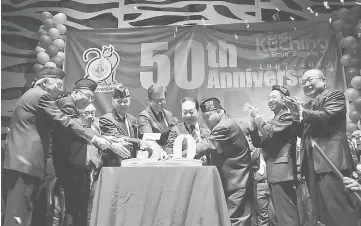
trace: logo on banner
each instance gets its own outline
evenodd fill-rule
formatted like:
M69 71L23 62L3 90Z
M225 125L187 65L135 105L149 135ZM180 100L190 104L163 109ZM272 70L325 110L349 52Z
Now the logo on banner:
M114 46L112 45L107 46L103 45L101 50L97 48L90 48L86 50L83 54L83 58L84 62L87 62L85 69L85 74L84 78L89 78L93 80L98 83L97 87L96 92L112 92L114 88L118 83L115 79L115 75L117 67L118 67L120 58L118 53L114 51Z

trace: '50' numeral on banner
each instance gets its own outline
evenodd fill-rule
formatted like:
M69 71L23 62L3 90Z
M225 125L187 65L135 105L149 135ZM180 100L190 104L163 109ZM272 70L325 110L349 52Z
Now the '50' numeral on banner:
M183 89L194 89L198 88L203 84L205 76L205 69L204 48L202 44L193 40L179 42L176 46L174 52L174 68L173 66L175 80L176 84ZM168 42L158 42L154 43L141 43L141 57L140 66L152 67L148 72L140 72L140 81L142 86L147 89L150 86L155 83L162 85L166 87L169 85L171 76L171 61L169 57L172 53L172 50L168 50ZM191 54L191 76L188 76L188 61L189 51ZM153 70L155 62L157 65L157 70ZM155 81L155 75L154 71L157 71L157 78ZM164 54L168 52L168 55Z

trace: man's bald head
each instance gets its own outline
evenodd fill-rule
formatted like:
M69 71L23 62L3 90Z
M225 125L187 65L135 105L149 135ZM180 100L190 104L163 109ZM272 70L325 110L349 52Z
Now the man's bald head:
M310 96L308 97L314 98L321 93L326 89L326 78L324 74L321 70L317 69L310 69L305 72L302 77L301 87L303 88L305 95Z
M311 70L307 70L304 74L303 76L308 76L306 77L312 76L316 76L322 79L326 79L325 75L324 74L321 70L317 69L309 69Z

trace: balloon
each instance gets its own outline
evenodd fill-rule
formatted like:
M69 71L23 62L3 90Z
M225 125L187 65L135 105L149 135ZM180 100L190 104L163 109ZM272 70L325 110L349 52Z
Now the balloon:
M337 40L341 40L344 39L344 34L343 36L342 32L337 32L336 34L336 38Z
M65 53L63 52L58 52L57 56L64 60L65 58Z
M355 7L351 8L350 13L353 14L358 15L361 19L361 6L353 6Z
M56 39L53 41L53 45L54 45L59 49L61 50L64 49L65 45L65 42L61 39Z
M361 68L361 59L360 59L356 57L352 57L350 61L350 66L354 67Z
M47 31L43 29L39 29L38 32L38 36L39 38L44 35L47 35Z
M55 63L58 67L61 67L63 64L64 60L65 59L58 56L53 56L55 57L51 58L51 61Z
M40 46L44 48L46 48L50 45L52 44L52 40L49 36L45 35L43 36L41 36L39 42L40 40Z
M45 49L40 46L37 46L35 49L36 53L45 52Z
M346 89L344 93L345 97L348 101L354 101L360 97L361 96L360 93L361 95L360 91L354 88L350 88ZM361 103L360 104L361 106Z
M58 66L53 62L50 61L46 63L45 66L46 67L52 67L56 68Z
M58 48L54 45L49 45L46 49L46 53L51 57L52 57L56 56L58 52Z
M64 35L60 35L60 37L59 38L63 40L65 43L66 39L66 36Z
M350 66L352 57L350 54L346 54L342 56L340 60L340 63L344 66Z
M357 43L353 45L345 51L346 54L346 52L348 53L354 57L359 58L361 58L361 45Z
M349 36L345 38L344 39L343 43L346 48L349 48L354 45L358 43L357 42L356 40L353 36Z
M341 8L337 13L338 18L343 19L345 19L348 14L349 14L349 10L345 8Z
M58 24L56 27L56 29L59 29L57 30L61 33L59 34L64 34L67 30L65 25L61 24Z
M41 25L39 29L44 29L44 25Z
M356 14L351 12L350 10L350 12L345 18L345 23L351 25L356 25L358 21L359 15Z
M359 69L354 67L351 67L347 69L346 72L346 77L348 78L352 78L356 76L359 76L360 75L360 71Z
M42 64L46 64L49 60L50 62L50 58L48 54L44 52L41 52L37 54L37 61Z
M50 30L51 28L55 28L56 26L56 24L53 19L46 19L44 22L44 26L45 30Z
M341 32L342 30L345 25L344 21L339 19L336 19L332 24L332 28L337 32Z
M347 122L346 127L346 129L347 133L351 134L358 129L357 124L351 121L349 122Z
M42 64L36 63L33 67L34 72L38 73L40 70L44 68L44 65Z
M355 110L361 113L361 98L357 98L352 104Z
M60 32L55 28L51 28L48 33L49 33L49 35L52 39L56 39L60 37ZM356 40L355 41L356 43Z
M342 27L342 33L346 36L353 36L354 32L354 26L346 24Z
M67 18L65 14L63 13L59 13L57 14L53 17L53 21L54 20L56 24L64 24L67 20Z
M356 89L361 89L361 76L356 76L352 78L351 82L351 86Z
M352 122L358 122L360 120L361 114L355 110L349 112L349 117Z
M40 20L43 22L45 22L46 19L52 19L53 17L51 13L49 12L42 12L40 15Z

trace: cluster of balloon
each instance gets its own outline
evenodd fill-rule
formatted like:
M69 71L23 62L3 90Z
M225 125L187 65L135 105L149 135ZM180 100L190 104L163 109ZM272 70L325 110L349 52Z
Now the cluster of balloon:
M59 13L53 16L50 12L42 12L40 15L40 19L43 23L38 31L39 42L35 50L37 54L37 59L38 63L35 64L33 68L36 73L40 71L43 67L56 67L61 68L63 64L65 57L64 51L65 45L65 34L67 30L64 24L67 20L67 16L63 13Z
M333 15L332 28L335 32L336 37L343 50L343 55L340 60L340 62L345 68L346 77L351 80L351 87L346 90L344 94L347 100L351 102L353 107L348 113L350 121L346 125L347 132L351 134L359 128L357 123L360 121L361 115L361 6L355 6L355 7L348 9L343 8L339 10Z

